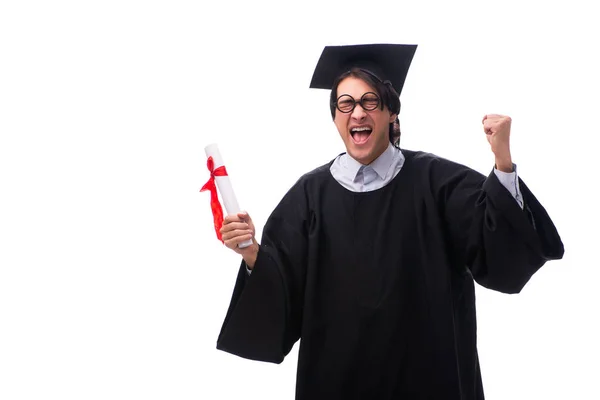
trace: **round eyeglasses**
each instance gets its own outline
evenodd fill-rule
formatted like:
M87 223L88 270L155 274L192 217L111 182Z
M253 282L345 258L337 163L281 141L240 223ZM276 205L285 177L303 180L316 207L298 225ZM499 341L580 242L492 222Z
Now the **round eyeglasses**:
M358 102L365 111L373 111L379 106L380 102L380 98L376 93L372 92L367 92L361 96L360 100L356 101L352 96L346 94L342 95L338 98L334 104L339 111L343 113L349 113L353 111Z

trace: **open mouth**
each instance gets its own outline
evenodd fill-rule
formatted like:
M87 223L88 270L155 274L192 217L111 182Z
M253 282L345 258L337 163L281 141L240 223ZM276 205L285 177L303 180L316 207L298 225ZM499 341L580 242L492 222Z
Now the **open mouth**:
M359 127L354 127L350 129L350 133L354 143L357 144L363 144L367 142L372 132L372 128L367 126L361 126Z

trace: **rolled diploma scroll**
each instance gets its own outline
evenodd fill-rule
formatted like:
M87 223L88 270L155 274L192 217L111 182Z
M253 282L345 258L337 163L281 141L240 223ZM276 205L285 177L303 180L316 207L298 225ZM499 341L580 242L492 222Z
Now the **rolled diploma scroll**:
M215 176L215 182L224 203L228 215L232 214L236 214L241 211L236 198L229 176ZM215 169L221 166L225 165L216 143L214 143L205 147L205 151L207 158L212 156ZM249 246L254 242L250 239L237 245L240 248L244 248Z

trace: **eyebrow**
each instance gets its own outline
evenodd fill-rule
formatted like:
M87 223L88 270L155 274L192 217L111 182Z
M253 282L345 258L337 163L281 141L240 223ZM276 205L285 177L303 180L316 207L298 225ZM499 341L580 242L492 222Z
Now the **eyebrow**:
M377 97L381 97L377 92L373 91L369 91L365 92L361 95L358 97L361 98L366 94L373 94L377 96ZM349 96L353 98L354 98L351 94L347 93L343 93L338 95L338 98L345 95Z

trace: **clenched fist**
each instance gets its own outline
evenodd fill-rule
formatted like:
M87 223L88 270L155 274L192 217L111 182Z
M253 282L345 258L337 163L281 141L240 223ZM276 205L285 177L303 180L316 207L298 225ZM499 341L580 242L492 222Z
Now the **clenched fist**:
M235 214L226 216L221 229L220 232L225 245L243 257L249 269L253 268L258 252L258 244L254 238L255 232L255 228L251 218L247 213L242 212ZM250 239L253 241L252 245L245 248L239 248L238 245L243 242Z
M504 172L513 172L513 165L510 150L510 139L511 117L495 114L489 114L484 116L482 122L484 131L486 135L487 139L491 146L491 149L495 156L497 169Z

